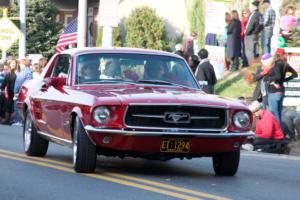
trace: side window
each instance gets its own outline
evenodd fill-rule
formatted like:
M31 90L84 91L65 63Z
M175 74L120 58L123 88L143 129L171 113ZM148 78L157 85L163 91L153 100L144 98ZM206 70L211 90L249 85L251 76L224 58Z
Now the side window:
M63 77L67 78L68 73L70 65L70 57L66 55L62 55L58 57L54 67L52 73L51 77Z

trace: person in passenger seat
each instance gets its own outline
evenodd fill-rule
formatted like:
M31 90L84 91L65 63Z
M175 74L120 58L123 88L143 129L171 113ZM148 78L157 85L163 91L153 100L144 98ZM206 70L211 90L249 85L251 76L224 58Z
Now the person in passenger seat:
M147 61L147 62L144 67L144 79L147 80L165 80L164 74L165 75L166 73L166 69L161 62L157 61Z

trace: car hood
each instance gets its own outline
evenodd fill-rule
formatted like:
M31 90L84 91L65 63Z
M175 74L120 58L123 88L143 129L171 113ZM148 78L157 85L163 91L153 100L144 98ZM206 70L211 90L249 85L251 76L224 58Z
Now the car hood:
M105 104L109 102L109 104L122 104L120 105L136 104L191 104L212 106L229 108L230 107L242 108L245 109L245 105L240 101L230 99L226 98L222 98L216 95L212 95L206 94L199 90L191 89L180 87L161 87L130 85L131 86L119 87L96 87L82 88L84 92L94 96L96 99L97 104Z

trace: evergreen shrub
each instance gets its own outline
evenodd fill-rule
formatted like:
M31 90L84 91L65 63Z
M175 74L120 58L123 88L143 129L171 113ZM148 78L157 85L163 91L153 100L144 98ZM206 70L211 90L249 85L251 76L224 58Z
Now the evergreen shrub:
M165 25L163 19L157 15L154 9L147 7L142 7L134 9L125 22L126 36L126 46L130 47L143 48L162 50L170 50L170 41L166 38L165 31Z

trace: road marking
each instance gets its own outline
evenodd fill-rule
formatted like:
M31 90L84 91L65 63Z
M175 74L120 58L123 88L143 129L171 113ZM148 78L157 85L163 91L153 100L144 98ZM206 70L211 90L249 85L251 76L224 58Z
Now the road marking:
M105 174L110 175L116 177L138 182L143 183L150 185L158 186L159 187L168 189L172 190L186 193L191 194L202 197L211 199L220 200L230 200L227 198L218 196L202 192L192 190L184 188L181 188L171 185L158 182L140 178L138 178L126 175L115 173L110 173L108 172Z
M100 179L104 176L106 177L104 178L116 177L115 179L121 180L122 179L126 182L124 179L131 181L137 182L143 184L152 185L149 187L153 186L162 188L188 194L189 195L195 195L195 196L203 198L207 198L217 200L230 200L227 198L223 197L201 192L188 189L167 184L159 182L149 180L135 177L111 172L103 172L101 175L97 174L83 174L83 175ZM0 156L4 155L1 153L8 154L13 156L22 157L19 159L25 158L26 162L30 158L29 163L35 164L37 163L41 163L38 161L52 163L68 167L73 167L73 165L71 164L66 162L53 160L51 159L35 157L29 157L23 154L13 152L0 149L0 155ZM67 172L71 172L76 174L78 174L74 172L72 168L69 168L59 167L58 171L59 170L66 171L63 169L68 169ZM49 167L47 163L43 163L43 165L46 164L46 167L54 168L56 166L49 164ZM30 161L30 160L34 160L38 162ZM16 157L12 157L12 159L14 158ZM147 185L143 185L141 186L145 186ZM164 190L162 191L166 191L168 190ZM97 177L100 176L101 178ZM109 181L112 182L114 181ZM129 182L132 183L134 182ZM160 193L162 192L157 192ZM171 196L173 195L168 195Z
M73 167L73 165L69 163L61 161L54 160L40 157L30 157L25 155L21 153L18 153L4 150L0 149L0 153L3 153L16 156L28 159L40 161L45 161L56 164L63 165L61 166Z
M195 197L178 193L161 189L131 182L120 179L110 177L103 175L95 174L91 174L81 173L80 175L86 176L106 181L115 183L145 190L170 196L181 199L198 200L202 200L199 198ZM61 171L77 174L73 169L68 168L60 166L58 166L33 160L20 158L0 153L0 157L19 161L49 168L55 169Z

